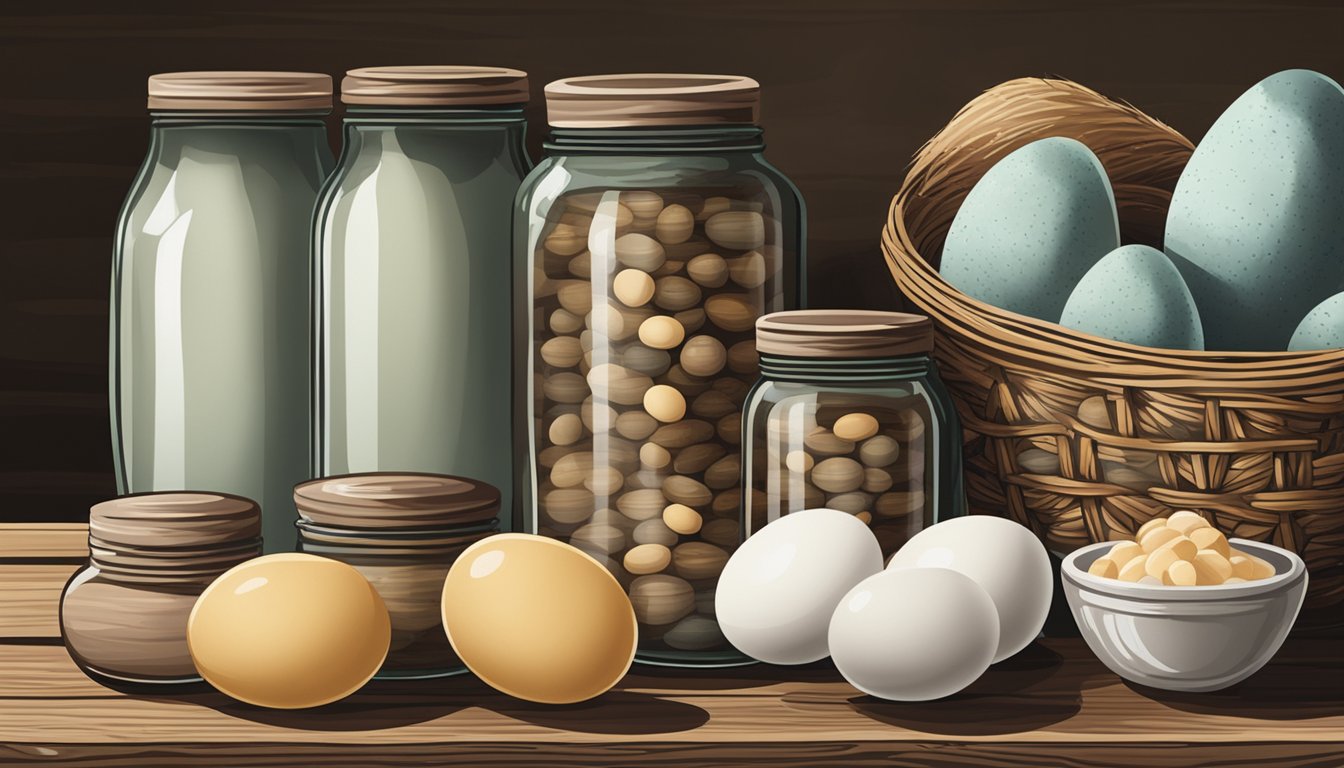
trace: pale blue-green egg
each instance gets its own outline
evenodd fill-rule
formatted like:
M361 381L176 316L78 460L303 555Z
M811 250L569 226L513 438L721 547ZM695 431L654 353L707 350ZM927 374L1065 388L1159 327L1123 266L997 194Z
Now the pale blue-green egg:
M1287 348L1292 351L1302 351L1344 348L1344 293L1338 293L1326 299L1311 310L1300 322L1293 334Z
M1283 350L1307 310L1344 288L1344 90L1328 77L1306 70L1289 70L1267 77L1236 100L1213 125L1195 151L1176 186L1166 224L1165 250L1182 272L1201 309L1205 323L1207 348L1221 350Z
M1136 345L1159 348L1200 350L1204 348L1204 334L1198 309L1180 273L1163 253L1145 245L1129 245L1117 249L1106 255L1083 277L1070 296L1059 321L1061 325L1090 334Z
M1109 180L1099 160L1084 144L1072 139L1057 137L1033 141L1002 158L977 182L960 207L947 236L939 271L951 284L972 297L1013 312L1052 321L1058 318L1074 285L1103 255L1120 245L1115 201Z

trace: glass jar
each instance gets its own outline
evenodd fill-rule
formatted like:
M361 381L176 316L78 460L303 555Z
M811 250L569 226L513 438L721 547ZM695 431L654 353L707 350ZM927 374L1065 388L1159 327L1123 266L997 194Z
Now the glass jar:
M314 220L315 372L314 464L316 476L377 471L445 472L480 478L504 490L503 523L512 527L514 471L511 424L511 313L510 214L520 182L531 166L523 147L528 80L519 70L458 66L378 67L350 70L343 81L341 97L346 106L344 150L339 165L322 192Z
M331 80L326 74L265 72L190 72L153 75L149 81L149 106L153 117L150 150L121 212L115 244L111 292L110 395L115 466L120 492L215 489L257 499L264 510L263 527L267 551L292 551L295 539L291 487L309 475L309 240L315 195L332 164L322 117L331 109Z
M763 313L797 307L803 298L804 208L795 186L763 158L756 82L744 77L704 75L617 75L560 80L545 88L551 132L546 158L525 181L515 216L518 356L518 444L528 451L522 489L531 530L569 542L606 564L630 594L640 623L638 661L659 664L715 667L748 661L725 641L712 615L716 577L740 540L740 408L757 371L752 323Z
M246 498L214 493L150 493L122 497L92 506L89 521L90 562L67 582L61 596L59 615L63 641L76 664L90 676L120 682L155 684L191 683L200 680L187 645L187 621L199 595L223 572L260 554L261 516L257 504Z
M749 534L787 513L824 506L854 514L871 526L887 557L917 532L941 520L965 514L961 459L961 432L956 411L929 355L933 346L932 326L927 317L902 313L853 310L805 310L768 315L756 322L761 378L748 396L744 420L746 484L753 494L744 523Z
M297 485L293 497L302 519L298 522L300 551L337 560L355 567L374 586L387 607L391 622L391 645L376 679L445 677L467 671L450 645L442 621L441 600L447 573L460 554L471 544L498 531L499 491L488 484L452 476L412 473L370 473L330 477Z

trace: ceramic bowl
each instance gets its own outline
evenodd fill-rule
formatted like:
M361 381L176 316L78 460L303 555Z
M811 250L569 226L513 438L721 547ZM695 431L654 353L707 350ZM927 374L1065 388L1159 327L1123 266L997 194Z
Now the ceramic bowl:
M1215 691L1231 686L1254 674L1276 653L1292 627L1304 599L1308 578L1300 556L1276 546L1234 538L1230 546L1261 558L1275 566L1275 575L1263 580L1227 585L1184 587L1136 584L1091 575L1087 572L1092 563L1111 549L1115 542L1103 542L1078 549L1064 559L1061 574L1064 590L1075 620L1090 648L1110 670L1131 682L1160 689L1191 692Z

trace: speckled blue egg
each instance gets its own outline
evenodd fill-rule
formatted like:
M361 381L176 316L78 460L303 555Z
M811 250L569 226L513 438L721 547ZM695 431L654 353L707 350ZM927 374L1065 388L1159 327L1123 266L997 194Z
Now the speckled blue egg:
M1163 253L1145 245L1129 245L1117 249L1106 255L1083 277L1070 296L1059 321L1061 325L1094 335L1141 346L1175 349L1204 349L1204 331L1195 302L1180 273Z
M1303 351L1344 348L1344 293L1339 293L1328 298L1312 309L1301 321L1294 332L1287 348L1292 351Z
M1182 272L1204 315L1207 348L1221 350L1284 350L1300 320L1309 309L1344 288L1344 90L1331 78L1306 70L1289 70L1267 77L1236 100L1213 125L1192 156L1175 189L1166 225L1165 250Z
M1059 317L1073 287L1100 258L1120 244L1116 206L1109 180L1099 160L1084 144L1072 139L1057 137L1033 141L1002 158L973 187L958 211L944 244L940 272L953 286L973 297L1012 312L1052 321Z

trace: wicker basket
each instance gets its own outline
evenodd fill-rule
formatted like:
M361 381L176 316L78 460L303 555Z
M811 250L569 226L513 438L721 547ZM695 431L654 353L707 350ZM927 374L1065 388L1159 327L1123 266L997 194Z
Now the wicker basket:
M1159 245L1172 189L1193 147L1171 127L1068 81L1025 79L1002 84L972 101L920 152L892 206L882 245L899 289L936 322L936 356L964 423L967 496L973 513L1008 515L1031 528L1060 555L1084 544L1129 536L1145 521L1180 508L1197 510L1228 535L1274 543L1301 553L1311 573L1308 606L1335 605L1344 598L1344 352L1217 353L1145 348L1107 340L999 309L964 295L942 279L934 267L952 219L970 188L1000 157L1037 138L1068 135L1092 147L1107 170L1116 194L1124 240Z

